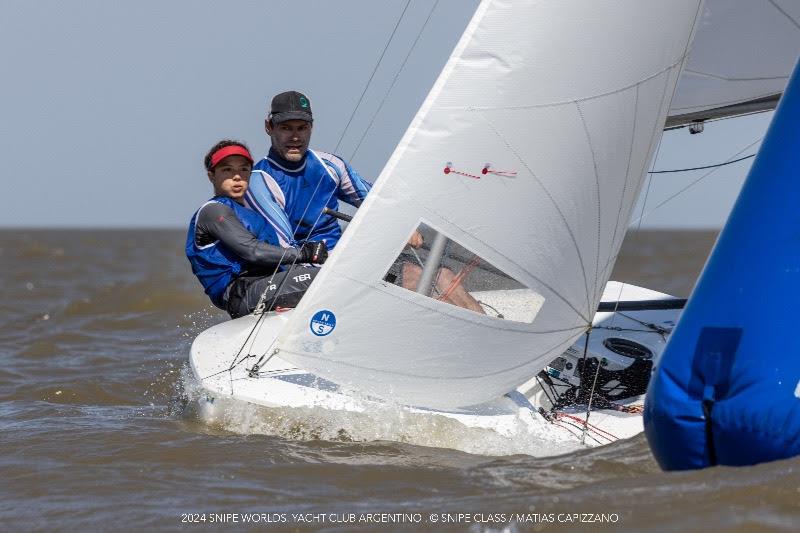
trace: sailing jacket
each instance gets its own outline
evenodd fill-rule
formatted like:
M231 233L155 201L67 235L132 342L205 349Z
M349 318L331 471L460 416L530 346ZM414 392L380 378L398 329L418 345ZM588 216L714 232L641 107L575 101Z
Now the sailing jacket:
M293 245L295 241L325 241L328 249L333 249L341 236L341 229L336 218L322 212L325 207L338 211L340 200L358 208L373 185L361 177L343 159L328 153L308 150L300 162L295 163L284 160L271 148L269 154L255 165L251 176L249 188L245 195L246 205L264 216L276 229L282 243Z
M280 246L276 230L261 216L227 197L216 196L201 206L190 221L185 248L186 254L194 272L215 306L225 309L226 301L226 289L233 280L246 271L277 267L283 261L289 263L297 258L297 251L293 249L284 250Z

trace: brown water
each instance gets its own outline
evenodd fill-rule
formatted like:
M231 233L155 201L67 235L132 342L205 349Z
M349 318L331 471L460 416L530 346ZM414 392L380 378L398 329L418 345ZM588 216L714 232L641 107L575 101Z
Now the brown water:
M0 231L0 318L0 530L96 530L265 529L388 530L524 531L533 530L734 531L797 531L800 520L800 458L745 468L719 468L687 473L661 473L642 436L607 446L554 457L480 455L394 442L360 442L314 439L314 432L286 432L283 425L258 424L259 432L234 432L201 423L178 402L190 342L198 332L226 318L208 304L182 253L183 233L178 231ZM687 297L716 235L702 232L643 232L629 237L612 278Z

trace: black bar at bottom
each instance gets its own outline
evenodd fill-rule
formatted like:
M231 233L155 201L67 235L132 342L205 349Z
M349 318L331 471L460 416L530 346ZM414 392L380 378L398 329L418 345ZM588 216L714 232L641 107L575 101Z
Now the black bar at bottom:
M630 301L608 302L601 302L598 307L598 312L631 311L654 310L682 309L686 306L687 299L669 299L665 300L650 300Z

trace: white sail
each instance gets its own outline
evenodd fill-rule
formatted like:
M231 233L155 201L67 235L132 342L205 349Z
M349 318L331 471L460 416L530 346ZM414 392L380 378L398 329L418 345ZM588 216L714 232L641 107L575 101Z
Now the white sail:
M702 4L701 0L529 1L483 1L427 98L350 227L277 340L280 357L341 384L406 404L443 408L471 405L499 397L534 375L575 341L591 322L620 245L641 182L661 132ZM529 316L511 320L477 314L384 282L384 274L419 224L433 228L530 289L535 295ZM487 162L503 172L482 174Z
M683 72L669 114L667 126L683 124L696 120L734 115L774 108L789 78L800 50L800 3L796 0L707 0L697 30L686 67Z

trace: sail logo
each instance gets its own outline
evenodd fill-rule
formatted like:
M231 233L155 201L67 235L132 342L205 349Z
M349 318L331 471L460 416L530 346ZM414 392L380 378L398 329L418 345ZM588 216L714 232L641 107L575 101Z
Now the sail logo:
M320 310L313 315L310 322L310 329L313 334L317 336L326 336L332 332L336 325L336 317L330 310Z

